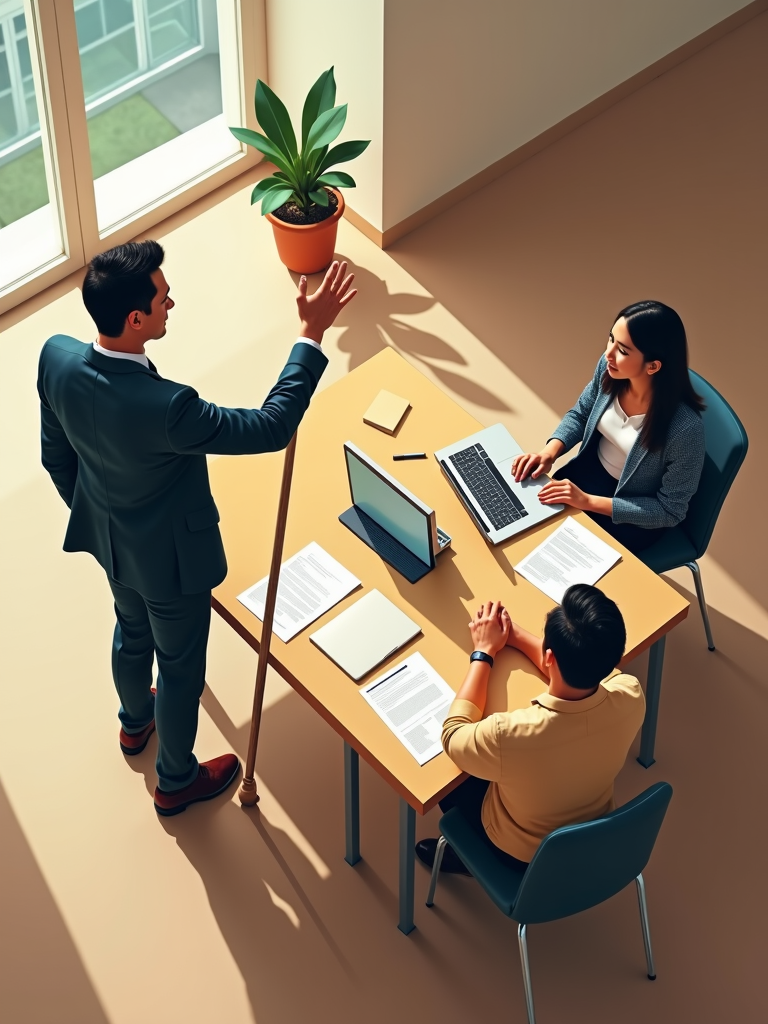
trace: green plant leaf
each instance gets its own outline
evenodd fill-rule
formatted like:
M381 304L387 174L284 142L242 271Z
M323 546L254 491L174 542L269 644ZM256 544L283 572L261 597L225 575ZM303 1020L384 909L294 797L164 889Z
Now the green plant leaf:
M321 206L326 207L329 205L329 199L328 194L323 188L318 190L309 192L309 197L312 201Z
M356 183L350 175L343 172L329 172L317 178L317 184L333 187L346 187L351 188L356 187Z
M276 176L269 176L258 182L251 194L251 206L259 201L264 195L268 191L272 188L277 187L285 188L287 184L283 175L281 179Z
M327 145L311 153L306 159L307 172L314 183L319 172L318 169L328 150Z
M293 190L289 188L272 188L264 196L262 202L261 210L262 216L272 212L281 206L293 196Z
M308 133L319 115L332 108L335 102L336 86L334 76L334 68L332 67L321 74L310 90L305 101L302 114L302 147L306 146Z
M230 127L231 133L240 141L255 148L262 153L282 171L287 175L290 182L295 182L295 172L291 159L263 135L249 129Z
M344 126L347 114L347 104L343 104L319 115L309 131L304 152L305 156L315 150L328 145L339 135Z
M329 167L336 164L349 161L360 155L370 145L370 140L366 141L357 140L342 143L330 149L317 168L317 173L321 174Z
M276 95L260 78L256 83L255 100L256 116L267 137L285 154L295 160L298 155L295 135L287 109L282 102Z

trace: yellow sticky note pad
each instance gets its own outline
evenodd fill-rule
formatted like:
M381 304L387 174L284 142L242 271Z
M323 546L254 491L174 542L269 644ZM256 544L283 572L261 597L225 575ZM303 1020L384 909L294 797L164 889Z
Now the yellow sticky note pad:
M410 403L405 399L385 390L381 390L363 416L364 422L393 436L405 414L410 407Z

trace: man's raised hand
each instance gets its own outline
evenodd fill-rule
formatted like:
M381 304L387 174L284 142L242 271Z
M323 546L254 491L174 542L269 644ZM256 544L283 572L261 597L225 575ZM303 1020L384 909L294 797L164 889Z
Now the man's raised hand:
M301 336L322 343L323 334L334 322L342 308L356 296L358 290L351 287L355 274L347 274L347 262L334 261L329 267L319 288L311 295L307 295L307 277L301 276L296 300L301 324Z

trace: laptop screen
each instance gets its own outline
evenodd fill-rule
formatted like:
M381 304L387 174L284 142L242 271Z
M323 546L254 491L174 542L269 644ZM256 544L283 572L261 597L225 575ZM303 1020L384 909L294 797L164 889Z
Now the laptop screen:
M430 540L432 510L422 503L397 481L348 442L345 446L345 453L353 503L428 566L435 565Z

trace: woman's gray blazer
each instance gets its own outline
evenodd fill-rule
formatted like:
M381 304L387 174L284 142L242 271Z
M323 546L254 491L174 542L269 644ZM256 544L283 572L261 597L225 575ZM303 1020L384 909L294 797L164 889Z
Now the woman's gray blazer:
M700 414L682 402L673 416L663 450L653 453L642 446L639 435L626 460L612 503L612 522L629 523L646 528L674 527L685 518L690 500L697 489L704 461L705 449L704 426ZM552 436L562 441L567 451L581 440L583 452L592 438L600 419L612 401L612 396L602 391L601 382L607 360L601 356L592 379L583 391L576 405L568 411Z

